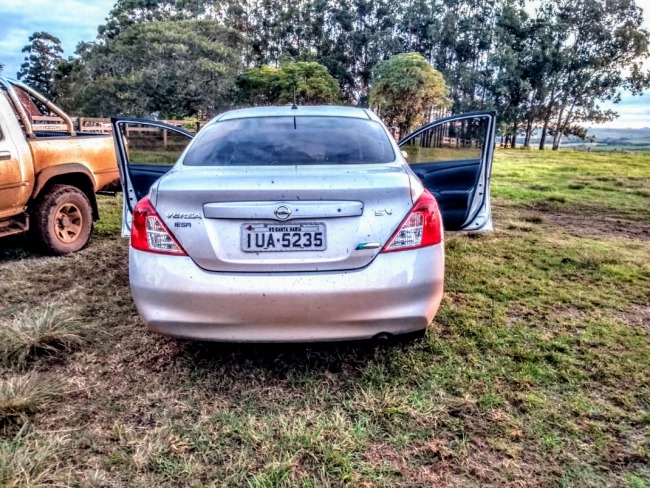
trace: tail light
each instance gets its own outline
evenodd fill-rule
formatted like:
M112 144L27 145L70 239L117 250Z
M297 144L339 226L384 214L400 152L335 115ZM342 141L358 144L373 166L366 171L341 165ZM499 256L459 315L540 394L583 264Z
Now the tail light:
M391 252L415 249L434 245L440 243L442 239L441 230L441 218L438 206L436 201L432 194L425 190L413 207L384 247L382 252Z
M185 252L162 221L151 204L149 198L145 197L137 203L133 211L133 215L131 233L131 246L135 249L148 252L173 255L186 256Z

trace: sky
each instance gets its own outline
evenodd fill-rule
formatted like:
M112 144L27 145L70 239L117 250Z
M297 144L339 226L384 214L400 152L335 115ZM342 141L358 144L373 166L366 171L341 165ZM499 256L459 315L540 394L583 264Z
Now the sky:
M5 65L3 75L13 77L23 61L24 55L21 50L28 42L29 35L37 31L47 31L61 40L65 56L72 55L79 41L90 41L95 38L98 26L103 23L116 0L0 0L0 63ZM623 93L621 103L604 105L620 113L620 118L606 124L607 127L628 128L650 127L650 91L641 96L634 97L628 93ZM650 29L650 0L636 0L637 5L644 9L645 27ZM650 60L646 65L650 69Z
M623 92L621 102L617 104L603 104L603 108L609 108L617 112L620 116L612 122L605 123L602 127L623 128L637 128L650 127L650 91L646 91L642 96L633 96L628 92ZM646 29L650 29L650 0L636 0L636 4L643 9L644 21L643 25ZM645 69L650 69L650 60L646 60L645 65Z

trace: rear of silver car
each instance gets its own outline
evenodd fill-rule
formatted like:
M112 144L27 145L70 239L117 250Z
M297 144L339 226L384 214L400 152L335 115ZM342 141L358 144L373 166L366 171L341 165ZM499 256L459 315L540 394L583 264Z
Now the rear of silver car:
M380 255L369 265L361 269L346 271L277 273L233 273L205 271L189 257L172 257L135 250L130 251L131 288L137 307L149 329L166 335L203 340L228 341L324 341L369 338L383 333L400 334L424 329L434 316L440 302L443 288L444 256L442 244L428 249Z
M335 115L297 115L286 110L280 115L231 113L213 122L193 141L173 169L153 186L148 196L134 210L130 264L131 288L136 305L148 328L163 334L194 339L228 341L322 341L369 338L383 333L400 334L425 329L438 308L443 291L444 255L441 223L434 200L411 173L382 125L362 110L349 109ZM295 140L287 139L278 152L277 139L288 123L296 132ZM301 137L301 125L311 137ZM252 146L263 148L257 154Z

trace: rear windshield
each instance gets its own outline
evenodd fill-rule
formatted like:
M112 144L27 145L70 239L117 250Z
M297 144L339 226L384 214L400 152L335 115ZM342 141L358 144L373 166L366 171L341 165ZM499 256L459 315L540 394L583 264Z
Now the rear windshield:
M284 116L280 117L262 117L227 120L207 126L196 138L184 158L183 164L193 166L269 165L348 164L369 163L385 163L394 161L395 157L389 138L379 123L371 120L335 117Z

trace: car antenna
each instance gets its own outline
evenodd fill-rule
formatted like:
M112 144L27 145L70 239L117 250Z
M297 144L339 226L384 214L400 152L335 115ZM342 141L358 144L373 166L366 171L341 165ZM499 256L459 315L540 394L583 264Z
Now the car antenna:
M297 104L296 103L296 89L295 84L292 89L293 95L293 104L291 108L297 110L298 108Z

